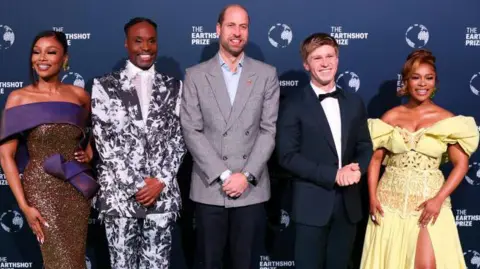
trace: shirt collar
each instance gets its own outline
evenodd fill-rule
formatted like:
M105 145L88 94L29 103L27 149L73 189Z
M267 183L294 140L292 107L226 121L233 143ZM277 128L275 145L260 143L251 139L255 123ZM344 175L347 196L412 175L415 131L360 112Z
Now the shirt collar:
M338 90L336 88L336 83L330 91L328 91L328 92L322 89L321 89L315 85L314 86L313 82L310 82L310 84L312 88L317 96L321 94L324 94Z
M218 54L219 62L221 67L226 69L226 70L230 71L230 69L226 62L225 62L219 52ZM238 66L237 70L238 72L238 68L242 68L243 66L245 56L244 52L238 64Z
M135 78L138 74L142 73L147 74L153 77L155 74L155 65L152 65L148 70L144 70L136 66L129 60L127 60L126 71L127 69L127 75L129 79L131 79Z

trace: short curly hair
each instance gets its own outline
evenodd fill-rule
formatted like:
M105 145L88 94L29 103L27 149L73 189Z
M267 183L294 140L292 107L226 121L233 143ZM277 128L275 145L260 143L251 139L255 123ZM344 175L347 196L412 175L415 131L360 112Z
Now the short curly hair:
M404 96L408 95L407 82L418 67L422 64L426 64L431 66L435 73L437 73L435 64L436 60L435 56L433 56L432 52L426 49L418 49L409 54L405 63L402 70L402 78L403 86L397 92L397 96Z

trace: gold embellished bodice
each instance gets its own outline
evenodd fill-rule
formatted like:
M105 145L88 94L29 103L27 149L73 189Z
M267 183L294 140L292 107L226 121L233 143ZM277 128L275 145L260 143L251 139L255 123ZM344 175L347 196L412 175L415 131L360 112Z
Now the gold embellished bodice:
M435 196L443 185L444 181L443 173L438 169L440 162L440 158L432 158L412 150L404 153L390 155L387 164L385 172L379 182L377 190L377 196L382 205L387 209L395 211L402 216L414 215L422 213L415 209L424 201ZM451 207L450 197L444 201L443 206Z
M447 161L446 154L448 144L458 143L469 156L478 146L479 135L475 121L469 117L457 116L440 121L430 127L420 129L414 133L402 128L392 126L378 119L369 119L369 126L374 149L383 148L387 149L388 153L384 161L386 168L384 173L378 184L377 196L384 209L396 212L403 217L422 214L415 209L423 202L435 196L443 185L445 181L443 174L439 169L441 163ZM443 207L451 207L450 197L444 201Z

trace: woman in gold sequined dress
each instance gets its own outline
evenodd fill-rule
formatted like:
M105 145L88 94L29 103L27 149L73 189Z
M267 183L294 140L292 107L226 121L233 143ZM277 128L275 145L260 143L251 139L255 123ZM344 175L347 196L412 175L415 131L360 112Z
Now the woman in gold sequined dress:
M368 169L368 180L370 199L370 218L367 228L361 265L362 269L405 269L424 268L461 269L466 268L449 197L464 177L468 169L468 159L478 146L479 136L475 120L471 117L457 116L433 103L432 98L435 92L436 76L435 58L428 50L416 50L409 55L402 71L403 81L405 86L401 93L409 98L408 102L392 109L379 119L369 119L369 127L375 151ZM439 168L440 164L448 160L452 161L453 169L446 180ZM383 177L378 181L382 162L386 167Z
M85 268L86 241L90 206L84 187L91 183L83 163L89 161L92 157L90 144L84 151L78 144L84 134L83 130L89 113L90 101L88 94L81 88L60 83L59 76L62 65L66 70L68 58L67 51L68 47L65 35L59 32L45 31L36 36L32 45L31 56L31 75L33 84L13 92L9 95L2 118L0 155L1 165L11 189L17 201L40 245L45 269L80 269ZM17 147L25 144L28 152L28 163L25 168L23 179L19 178L20 165L17 159L21 153L16 154Z

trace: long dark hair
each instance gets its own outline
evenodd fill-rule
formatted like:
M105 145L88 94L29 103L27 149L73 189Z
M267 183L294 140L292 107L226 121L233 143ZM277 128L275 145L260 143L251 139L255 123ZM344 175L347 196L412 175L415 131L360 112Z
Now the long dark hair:
M53 31L54 30L49 30L47 31L43 31L36 35L31 45L29 62L30 78L32 84L35 85L37 84L37 80L35 76L35 72L32 66L31 59L31 55L32 57L34 47L38 40L45 37L54 37L62 46L64 51L64 55L68 54L68 42L66 36L63 32Z

